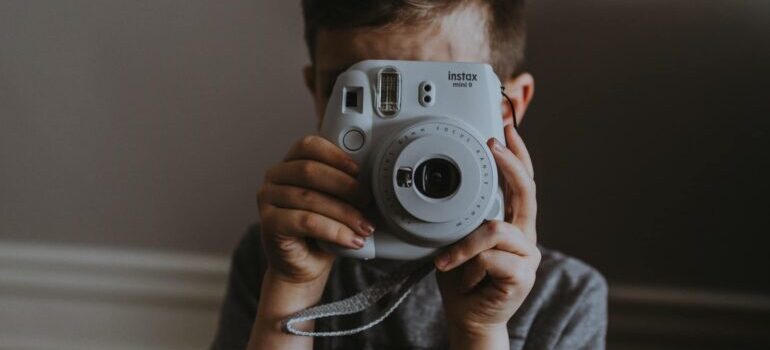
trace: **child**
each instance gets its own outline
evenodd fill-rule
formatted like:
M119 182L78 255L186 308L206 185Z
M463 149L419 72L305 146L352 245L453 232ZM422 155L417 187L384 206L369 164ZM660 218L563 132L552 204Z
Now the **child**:
M305 81L314 99L316 115L320 123L336 76L352 64L365 59L483 62L491 64L512 100L514 111L502 104L507 148L492 138L488 142L509 191L505 221L489 221L435 257L437 272L418 282L405 302L382 324L352 336L314 339L282 333L280 323L285 317L310 306L350 296L376 281L401 262L382 260L366 261L337 257L318 248L314 240L324 240L351 248L361 248L364 237L377 233L375 228L361 213L361 208L371 204L371 196L355 178L360 169L345 152L318 136L307 136L294 145L281 163L268 170L258 195L260 226L253 226L236 250L214 349L383 349L408 348L503 349L604 349L607 285L599 273L583 263L537 245L535 185L531 160L522 139L512 127L514 114L520 124L535 89L532 75L521 71L525 39L522 0L303 0L306 36L312 64L304 69ZM366 312L358 316L304 324L305 329L337 329L356 324L373 316Z

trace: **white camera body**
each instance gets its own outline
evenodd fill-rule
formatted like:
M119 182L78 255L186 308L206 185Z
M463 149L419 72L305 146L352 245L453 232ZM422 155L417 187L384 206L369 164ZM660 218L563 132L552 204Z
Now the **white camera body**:
M324 248L340 255L364 259L377 258L409 260L430 256L440 248L451 244L466 236L486 220L501 220L504 214L503 198L495 162L486 142L492 136L505 143L501 113L501 83L489 65L477 63L369 60L355 64L337 78L327 106L321 128L321 135L347 152L360 166L359 180L372 189L376 207L363 212L378 228L361 249L349 249L331 244L323 244Z

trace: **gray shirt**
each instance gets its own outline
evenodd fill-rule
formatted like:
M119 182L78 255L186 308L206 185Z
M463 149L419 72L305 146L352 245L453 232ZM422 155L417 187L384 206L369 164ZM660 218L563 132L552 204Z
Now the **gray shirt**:
M607 286L603 277L594 269L580 261L557 252L540 247L542 257L534 287L521 307L508 322L511 349L604 349L607 320ZM448 348L445 320L441 296L432 273L413 287L412 292L398 309L380 324L366 331L350 336L315 339L314 349L439 349ZM266 266L259 235L259 228L255 225L249 229L234 253L226 296L222 307L218 331L212 349L244 349L248 341L258 302L261 282ZM375 259L366 261L339 257L335 262L321 302L335 301L354 294L375 282L402 262ZM316 330L351 328L373 318L381 311L375 308L356 315L316 321Z

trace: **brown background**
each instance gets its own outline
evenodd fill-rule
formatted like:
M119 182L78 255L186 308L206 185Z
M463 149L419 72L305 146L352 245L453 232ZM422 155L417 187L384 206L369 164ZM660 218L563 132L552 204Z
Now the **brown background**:
M536 163L540 205L540 234L545 244L563 249L596 265L611 281L710 287L770 293L768 241L770 203L770 112L770 1L585 1L577 2L531 1L530 67L537 79L536 99L524 132Z

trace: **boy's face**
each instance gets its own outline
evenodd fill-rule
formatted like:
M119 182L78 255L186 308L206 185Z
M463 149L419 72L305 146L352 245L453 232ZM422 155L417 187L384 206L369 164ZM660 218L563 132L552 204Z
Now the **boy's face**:
M320 124L335 81L338 75L354 63L368 59L440 61L490 62L491 51L485 26L487 16L479 6L465 6L436 19L431 23L412 26L401 26L390 28L363 28L347 30L321 30L317 35L316 42L315 65L306 67L304 72L307 85L313 95L316 115ZM522 117L528 103L532 96L534 82L529 74L525 73L504 83L508 94L514 101L518 118ZM504 120L506 124L512 122L508 106L504 105Z

